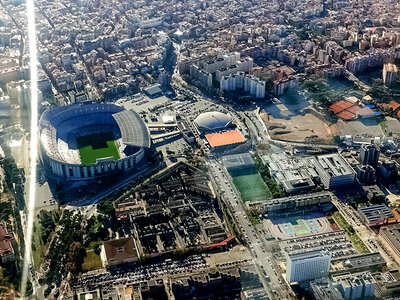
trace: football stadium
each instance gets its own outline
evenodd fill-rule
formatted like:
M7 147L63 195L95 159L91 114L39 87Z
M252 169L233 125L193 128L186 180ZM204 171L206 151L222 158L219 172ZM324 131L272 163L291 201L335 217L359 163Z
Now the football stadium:
M150 134L146 125L136 112L127 110L122 107L113 104L83 103L53 108L44 112L39 121L39 130L41 145L42 159L52 174L70 180L84 180L113 174L117 172L123 172L137 168L145 156L146 150L150 148L151 144Z

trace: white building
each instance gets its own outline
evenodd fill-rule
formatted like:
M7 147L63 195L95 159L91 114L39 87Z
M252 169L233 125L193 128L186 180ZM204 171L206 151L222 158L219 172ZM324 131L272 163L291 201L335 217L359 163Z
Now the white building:
M350 300L363 299L374 296L375 286L376 282L372 275L368 270L364 272L332 276L333 286L337 288L341 293L345 300Z
M7 92L10 98L10 100L12 104L16 104L24 108L30 108L31 95L30 88L30 81L27 81L21 80L19 81L15 81L9 82L6 86ZM39 89L38 91L38 98L39 104L43 100L41 91Z
M264 98L266 90L265 91L266 82L252 75L245 75L244 72L238 72L235 74L231 74L228 76L223 76L220 81L220 91L234 91L240 89L244 89L244 91L249 93L257 98Z
M209 87L213 86L212 85L212 74L206 71L198 66L194 65L193 64L190 68L190 74L192 78L197 80L201 82L204 86Z
M288 256L286 262L286 277L288 282L298 282L307 280L311 280L319 278L328 276L330 268L331 256L329 252L324 250L317 250L313 251L289 255Z
M140 21L139 26L139 27L143 29L152 28L156 27L161 25L163 21L163 18L161 17L155 17L157 18L145 19Z
M215 59L204 62L203 66L204 70L210 73L214 73L218 70L222 68L226 68L233 65L237 65L239 60L240 60L240 53L238 52L235 52L226 54L220 56Z

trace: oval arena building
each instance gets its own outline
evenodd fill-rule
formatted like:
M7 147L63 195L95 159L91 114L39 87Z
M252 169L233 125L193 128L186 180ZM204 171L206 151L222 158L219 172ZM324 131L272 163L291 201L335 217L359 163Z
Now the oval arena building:
M39 121L39 130L41 146L42 160L52 174L69 180L87 180L132 170L139 167L145 156L146 152L151 146L151 140L149 130L144 122L137 113L113 104L84 103L53 108L44 112Z

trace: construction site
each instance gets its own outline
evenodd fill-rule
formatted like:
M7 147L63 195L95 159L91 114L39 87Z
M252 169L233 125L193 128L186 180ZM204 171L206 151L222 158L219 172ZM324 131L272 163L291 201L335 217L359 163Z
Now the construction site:
M284 141L308 142L331 143L334 136L339 134L337 125L328 121L323 115L310 108L300 111L300 112L286 111L285 117L270 113L263 110L261 111L260 115L267 127L271 138Z

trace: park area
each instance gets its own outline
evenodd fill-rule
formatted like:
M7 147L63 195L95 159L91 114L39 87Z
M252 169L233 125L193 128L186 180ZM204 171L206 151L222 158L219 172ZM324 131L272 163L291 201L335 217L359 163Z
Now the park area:
M114 140L113 140L111 136L107 135L100 135L96 135L88 136L78 138L77 141L82 164L87 165L91 164L95 164L97 159L104 158L112 157L114 160L118 160L120 158L118 150Z
M94 251L96 250L91 249L86 251L86 257L84 258L84 262L82 266L82 269L87 272L88 271L96 270L102 268L102 263L101 258L99 254Z
M267 186L258 172L255 166L251 166L253 167L249 167L237 170L231 170L230 174L236 187L240 193L243 201L253 201L270 199L272 196Z

